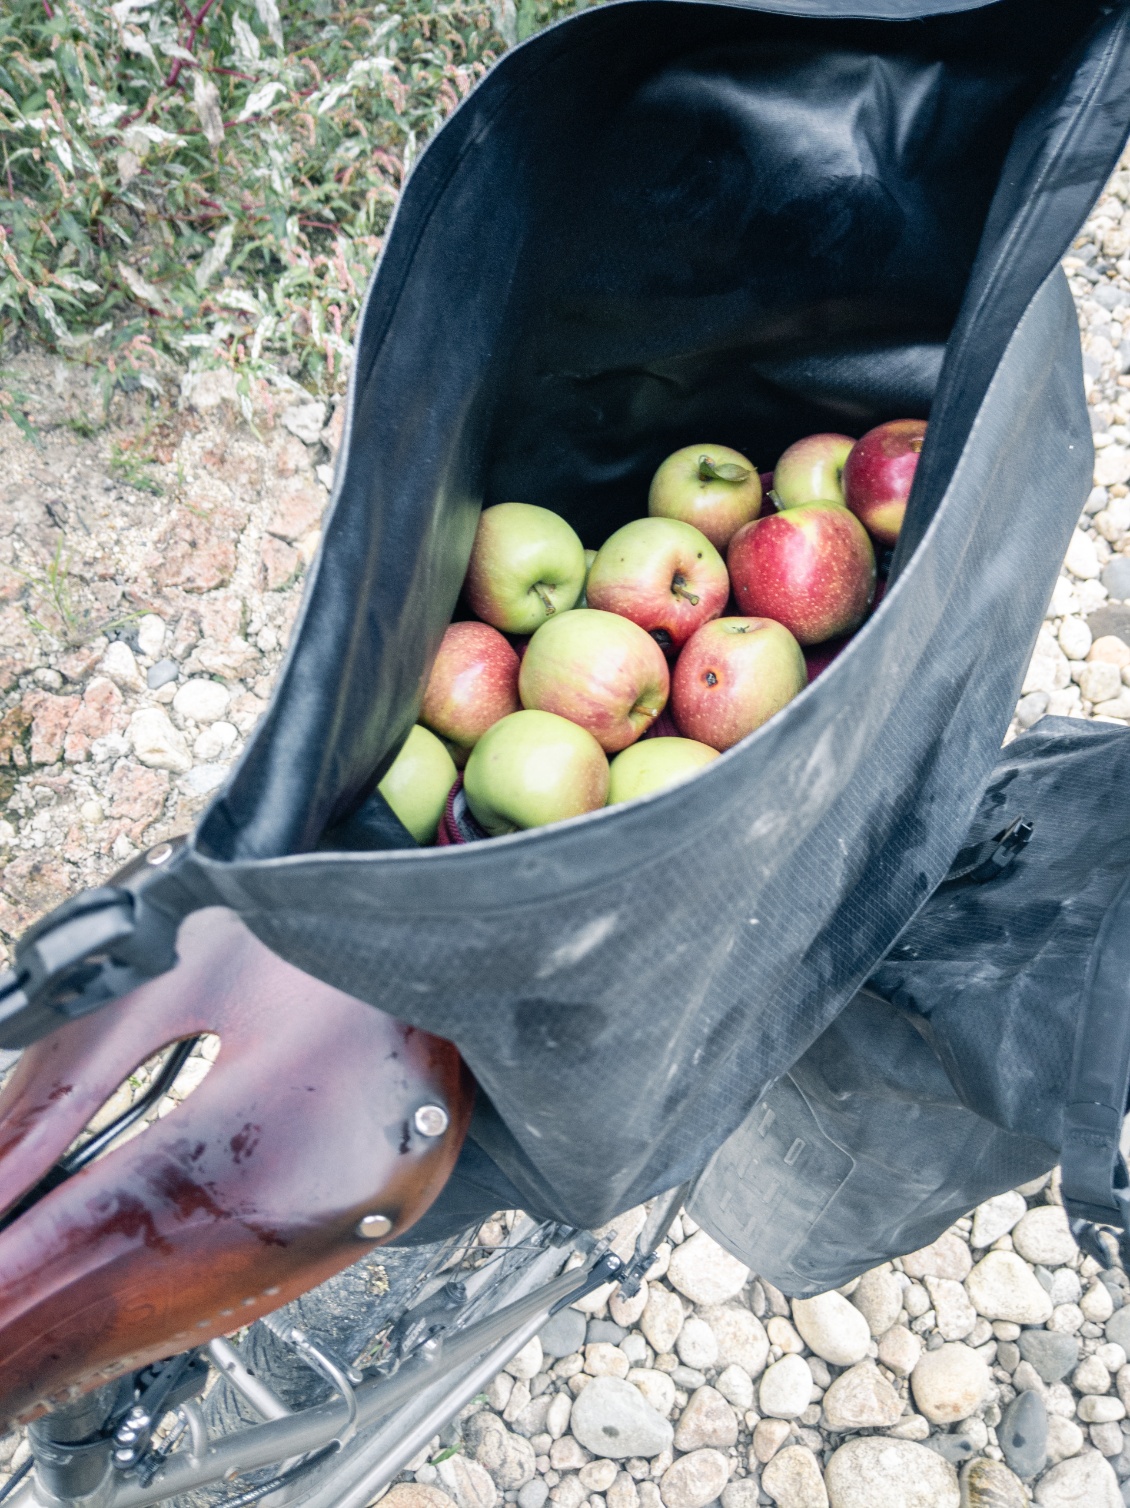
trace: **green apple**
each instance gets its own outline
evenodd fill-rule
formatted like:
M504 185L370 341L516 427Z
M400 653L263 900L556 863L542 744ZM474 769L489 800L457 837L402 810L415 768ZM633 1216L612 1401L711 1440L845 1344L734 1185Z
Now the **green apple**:
M610 770L609 805L631 800L665 788L689 777L718 757L718 751L695 740L679 737L656 737L642 740L624 750L612 760Z
M464 791L473 816L492 837L570 818L604 806L608 795L609 771L606 756L591 732L553 713L525 709L499 720L481 737L472 750L464 773Z
M782 510L819 501L845 504L843 474L846 460L856 442L851 438L837 433L819 433L799 440L785 450L778 461L773 476L773 495Z
M532 634L548 617L575 607L584 586L586 571L585 553L578 535L561 516L545 508L518 502L505 502L482 511L465 580L466 597L475 616L505 633Z
M649 486L648 515L677 520L693 526L708 538L717 551L724 552L733 534L744 524L759 516L762 503L762 491L758 471L743 454L724 446L701 444L685 447L669 456L659 467Z
M444 744L433 732L417 724L413 726L399 754L377 788L401 821L421 846L433 843L448 795L457 777L456 765Z

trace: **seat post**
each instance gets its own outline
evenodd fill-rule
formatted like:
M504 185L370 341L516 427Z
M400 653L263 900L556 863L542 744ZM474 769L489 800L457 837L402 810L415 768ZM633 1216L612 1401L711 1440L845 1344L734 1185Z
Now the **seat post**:
M102 1433L121 1390L121 1382L113 1382L96 1389L34 1421L28 1427L29 1446L35 1463L36 1481L40 1496L47 1501L55 1500L64 1503L91 1498L106 1481L111 1471L112 1437Z

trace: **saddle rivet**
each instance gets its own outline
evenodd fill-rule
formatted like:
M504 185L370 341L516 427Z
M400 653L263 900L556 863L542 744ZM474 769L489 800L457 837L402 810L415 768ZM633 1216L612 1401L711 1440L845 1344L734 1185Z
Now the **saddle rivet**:
M417 1131L425 1137L433 1138L442 1135L449 1125L449 1117L445 1109L440 1105L428 1104L417 1109L414 1116L414 1124Z
M160 866L169 859L173 851L171 844L166 842L159 844L147 853L146 862L152 866Z
M392 1219L383 1214L375 1213L363 1217L359 1222L356 1228L356 1235L366 1239L379 1239L385 1237L391 1232L393 1225Z

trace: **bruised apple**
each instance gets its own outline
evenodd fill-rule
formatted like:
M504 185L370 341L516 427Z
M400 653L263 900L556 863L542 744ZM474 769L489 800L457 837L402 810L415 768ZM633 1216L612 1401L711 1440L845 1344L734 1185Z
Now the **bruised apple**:
M927 428L926 421L910 419L891 421L869 430L853 447L844 470L846 504L874 538L881 544L893 546L897 541Z
M867 534L855 516L840 504L819 502L792 507L746 526L733 538L728 554L728 567L736 601L743 613L772 618L785 626L803 646L813 645L852 631L864 620L875 589L876 571L874 552Z
M722 752L762 725L804 689L808 678L803 652L792 634L778 622L763 617L726 617L704 625L686 645L675 668L672 684L672 703L679 726L686 736Z
M690 445L672 454L660 465L651 482L648 501L648 515L682 521L700 530L718 551L724 551L732 535L745 523L758 516L762 500L761 478L753 465L743 454L724 446Z
M638 798L686 779L718 757L718 751L705 744L683 737L656 737L643 740L622 751L612 760L608 805L615 804Z
M468 621L454 623L446 630L431 671L422 704L419 721L449 743L457 764L461 766L477 740L497 721L520 708L518 692L519 655L500 632L484 623Z
M837 433L821 433L805 437L787 448L778 460L773 477L773 490L780 508L786 509L812 502L823 501L845 503L842 477L846 461L855 443L851 438Z
M456 767L448 750L434 733L418 724L413 726L399 754L379 784L378 789L394 812L418 843L426 845L433 843L448 794L457 777Z
M702 532L690 524L667 518L635 519L612 534L599 551L589 570L586 592L589 607L627 617L651 635L665 652L676 653L700 624L722 613L731 590L724 560Z
M464 790L471 813L490 836L497 836L574 817L604 806L609 789L609 766L603 750L589 731L555 714L536 710L521 710L502 719L484 734L470 754L464 776Z
M722 752L759 727L796 696L808 682L803 653L791 634L780 624L765 618L727 617L703 626L686 646L674 671L671 702L684 735Z
M485 509L480 517L465 581L466 598L476 616L505 633L530 634L550 617L574 607L581 593L586 575L583 544L569 524L559 515L547 509L519 502L507 502Z
M548 620L532 637L519 672L519 692L523 707L561 715L591 732L606 753L616 753L637 739L664 708L669 694L669 674L664 655L654 640L629 618L587 607Z

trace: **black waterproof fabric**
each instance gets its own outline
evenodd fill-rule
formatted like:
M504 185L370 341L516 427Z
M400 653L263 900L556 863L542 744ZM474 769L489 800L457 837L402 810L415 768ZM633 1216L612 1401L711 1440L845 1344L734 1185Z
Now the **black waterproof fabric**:
M789 1294L821 1292L878 1263L926 1244L981 1200L1042 1173L1061 1159L1076 1049L1100 1053L1099 1069L1116 1088L1115 1146L1130 1074L1130 1028L1119 1042L1089 1043L1079 1035L1102 951L1112 946L1103 924L1115 914L1130 875L1130 808L1120 794L1130 788L1130 731L1102 724L1047 718L1005 750L982 799L969 841L991 838L1016 817L1034 822L1032 841L1003 874L987 884L945 884L930 898L861 993L759 1104L711 1164L694 1197L695 1218ZM1130 1027L1125 927L1119 940L1124 1019Z
M1092 458L1074 308L1057 264L1116 160L1130 125L1130 33L1126 5L1063 0L770 0L735 6L636 0L583 13L508 54L437 135L408 183L363 315L334 504L280 685L262 726L179 867L157 882L197 901L231 904L268 945L301 967L459 1044L494 1109L482 1143L534 1205L589 1225L695 1172L854 995L949 867L994 765L1027 657L1090 476ZM455 606L480 506L514 497L560 509L592 546L644 507L649 474L668 450L702 438L733 444L764 466L800 434L928 413L931 424L891 587L879 611L828 671L773 721L679 789L544 830L442 851L356 851L395 838L353 818L413 722L430 659Z

